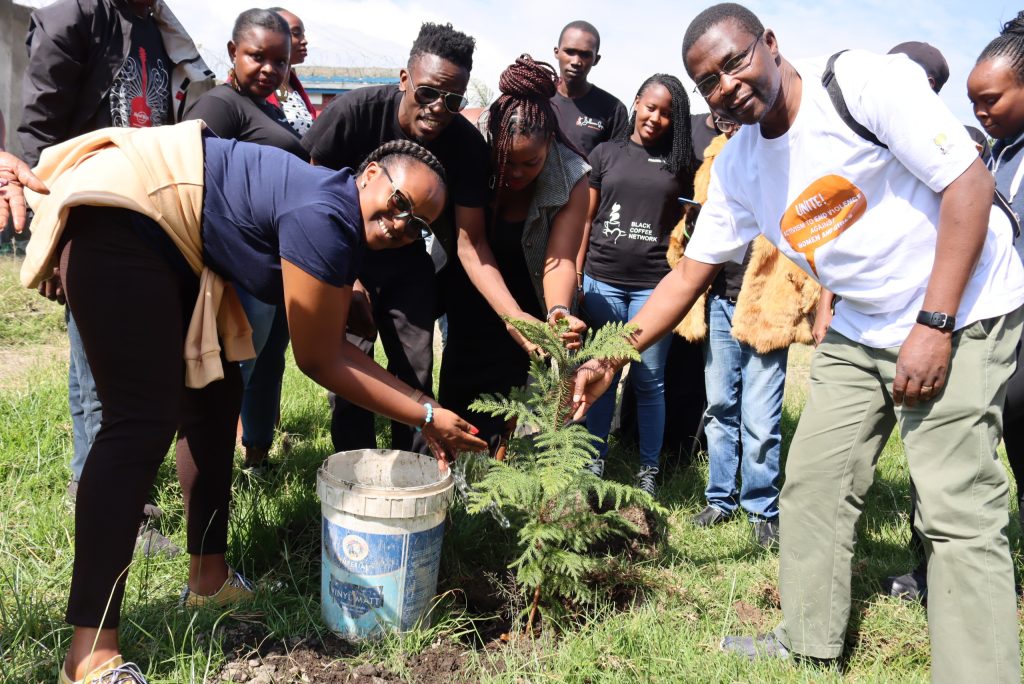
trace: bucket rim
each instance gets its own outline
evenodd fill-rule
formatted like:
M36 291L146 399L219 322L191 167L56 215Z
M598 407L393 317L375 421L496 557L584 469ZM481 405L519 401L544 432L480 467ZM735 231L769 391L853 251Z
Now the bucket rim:
M353 489L389 492L422 493L430 493L436 491L442 491L453 485L452 469L449 467L443 477L436 481L428 484L401 487L389 485L374 485L348 480L333 474L327 470L327 463L333 457L347 452L342 451L332 454L325 458L318 470L318 476L329 485L346 485ZM402 453L401 450L388 450L367 449L351 451L373 451L395 453ZM426 456L415 452L404 452L420 456Z

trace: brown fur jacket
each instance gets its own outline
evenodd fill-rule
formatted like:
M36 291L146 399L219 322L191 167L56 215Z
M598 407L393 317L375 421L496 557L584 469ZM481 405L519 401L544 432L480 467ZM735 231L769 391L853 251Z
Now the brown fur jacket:
M810 344L813 317L820 291L818 284L782 254L762 236L754 241L749 262L745 272L735 310L732 333L736 339L752 347L759 353L765 353L797 343ZM690 342L702 341L707 335L707 296L705 292L682 321L674 331ZM694 178L694 199L702 203L706 201L712 163L728 139L721 134L710 143L704 155L704 161ZM693 219L688 211L673 230L667 254L669 263L673 268L683 256L688 230L692 229Z

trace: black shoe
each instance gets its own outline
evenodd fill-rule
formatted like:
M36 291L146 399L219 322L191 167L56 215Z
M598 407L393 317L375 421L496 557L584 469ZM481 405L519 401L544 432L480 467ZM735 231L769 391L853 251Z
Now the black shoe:
M708 528L726 522L730 516L714 506L708 505L698 514L692 518L693 524L699 527Z
M887 577L883 582L883 588L890 596L904 599L905 601L925 603L927 596L927 581L926 574L919 569L912 572L898 576Z
M635 481L635 486L646 493L653 498L656 498L657 490L656 477L659 471L658 467L643 466L637 473Z
M758 544L762 547L768 549L777 548L779 541L779 523L778 518L765 520L758 520L753 523L754 536Z

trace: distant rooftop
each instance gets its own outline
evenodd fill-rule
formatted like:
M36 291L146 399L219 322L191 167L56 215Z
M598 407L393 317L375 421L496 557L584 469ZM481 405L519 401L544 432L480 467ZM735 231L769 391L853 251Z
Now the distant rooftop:
M309 91L345 91L367 86L399 84L399 68L373 67L341 67L297 66L296 71L304 87Z

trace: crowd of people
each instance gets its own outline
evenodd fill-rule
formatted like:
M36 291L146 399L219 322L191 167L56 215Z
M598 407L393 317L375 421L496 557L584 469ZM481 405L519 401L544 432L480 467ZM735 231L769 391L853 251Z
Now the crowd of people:
M75 562L66 618L74 628L60 682L145 682L138 668L122 661L117 633L125 576L133 555L178 552L155 528L151 488L172 439L186 511L189 578L181 599L186 606L229 605L251 597L253 586L226 559L234 447L241 438L244 469L270 468L288 344L298 368L328 391L335 449L375 448L374 413L392 419L392 447L435 454L442 468L461 451L498 451L516 426L468 409L475 397L523 385L533 347L506 320L567 321L564 344L576 348L587 328L628 320L641 359L629 371L638 430L635 484L655 497L670 422L670 388L703 381L709 470L705 508L691 520L699 528L720 524L744 510L758 545L778 549L783 623L769 635L725 638L721 647L750 657L831 661L842 656L849 617L854 531L882 446L898 427L913 482L915 545L924 552L920 568L889 580L893 592L922 598L927 586L934 681L1021 681L1016 598L1007 529L1009 480L995 453L1003 439L1014 477L1024 477L1021 380L1015 370L1024 322L1024 272L1019 221L1024 140L1024 11L983 50L965 86L985 135L956 121L936 94L949 79L948 65L934 46L910 41L883 55L852 49L819 59L787 61L777 35L741 4L717 4L696 15L682 38L683 67L712 113L691 115L690 95L678 77L660 72L642 80L629 107L589 81L600 58L600 32L587 21L571 21L558 36L553 66L523 53L501 74L498 98L483 111L465 111L476 41L448 24L423 23L397 85L358 88L315 108L293 69L307 57L304 22L283 7L240 13L226 45L231 71L219 85L164 0L60 0L33 12L19 136L25 160L0 152L0 223L26 224L26 196L35 212L22 281L67 305L70 363L68 386L74 441L68 497L75 507ZM573 401L599 448L589 470L603 477L622 361L590 361L577 372ZM782 473L781 417L788 348L795 343L816 344L807 402ZM447 320L437 399L433 397L434 329L439 316ZM703 347L703 363L669 363L672 344L681 341ZM371 358L378 337L388 361L386 371Z

